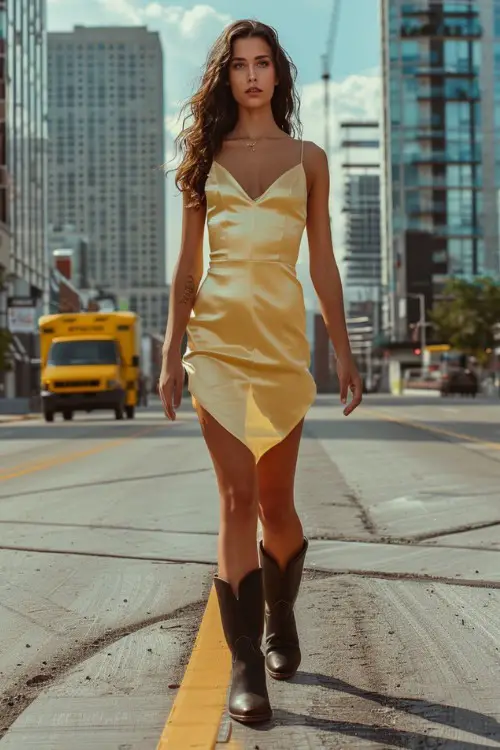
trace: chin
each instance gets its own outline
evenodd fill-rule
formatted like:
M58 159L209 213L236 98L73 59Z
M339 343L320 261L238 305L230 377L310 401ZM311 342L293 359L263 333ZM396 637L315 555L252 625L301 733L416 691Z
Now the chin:
M259 109L264 107L268 107L271 103L271 99L267 98L264 94L252 97L248 96L244 96L241 105L249 109Z

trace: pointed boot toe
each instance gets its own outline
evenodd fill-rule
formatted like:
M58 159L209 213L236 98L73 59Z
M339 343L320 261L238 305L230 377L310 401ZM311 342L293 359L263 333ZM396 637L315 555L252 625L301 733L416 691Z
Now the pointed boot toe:
M266 670L272 678L279 680L286 680L292 678L296 673L300 665L301 659L301 654L299 649L289 649L291 648L277 651L269 651L266 655Z
M268 721L272 716L272 710L268 699L264 696L254 693L239 692L231 699L230 697L228 709L230 717L235 720L241 723L254 723Z

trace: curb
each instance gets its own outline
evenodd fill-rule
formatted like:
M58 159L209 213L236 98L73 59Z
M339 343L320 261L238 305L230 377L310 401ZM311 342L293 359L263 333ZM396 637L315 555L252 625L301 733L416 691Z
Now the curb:
M4 416L0 414L0 425L5 423L9 423L22 421L26 421L40 419L42 415L34 414L10 415L6 415Z

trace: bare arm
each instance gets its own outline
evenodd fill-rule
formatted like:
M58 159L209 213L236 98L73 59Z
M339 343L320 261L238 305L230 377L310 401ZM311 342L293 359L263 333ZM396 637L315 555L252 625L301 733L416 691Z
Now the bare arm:
M330 180L326 155L322 149L315 147L309 150L308 159L310 167L311 181L308 202L308 213L307 228L310 257L310 275L318 298L325 323L336 354L340 358L351 355L345 317L342 286L339 272L333 249L329 212L329 202Z
M178 260L174 270L171 287L168 319L163 350L164 356L172 351L179 352L189 320L203 272L203 239L206 214L206 207L195 208L186 208L186 198L184 193L183 198L183 213L181 246Z
M310 256L310 274L320 305L323 318L337 357L342 401L346 401L348 387L354 392L353 402L346 410L346 414L351 413L361 401L362 385L352 355L347 329L341 279L333 249L329 210L330 179L327 158L323 150L311 144L307 151L307 165L309 184L307 230Z
M171 420L176 420L176 410L181 403L184 380L184 371L181 358L181 345L194 304L203 272L203 239L206 214L206 208L187 208L185 193L183 199L182 241L179 257L173 275L169 305L169 312L163 350L163 360L159 383L159 392L166 415Z

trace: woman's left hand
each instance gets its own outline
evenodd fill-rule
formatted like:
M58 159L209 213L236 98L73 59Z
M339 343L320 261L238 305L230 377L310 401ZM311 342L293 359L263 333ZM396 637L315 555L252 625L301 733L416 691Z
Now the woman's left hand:
M346 357L337 359L337 371L340 387L340 396L342 404L346 404L349 390L352 392L352 399L349 405L344 410L344 415L348 416L362 403L363 388L363 384L352 355Z

